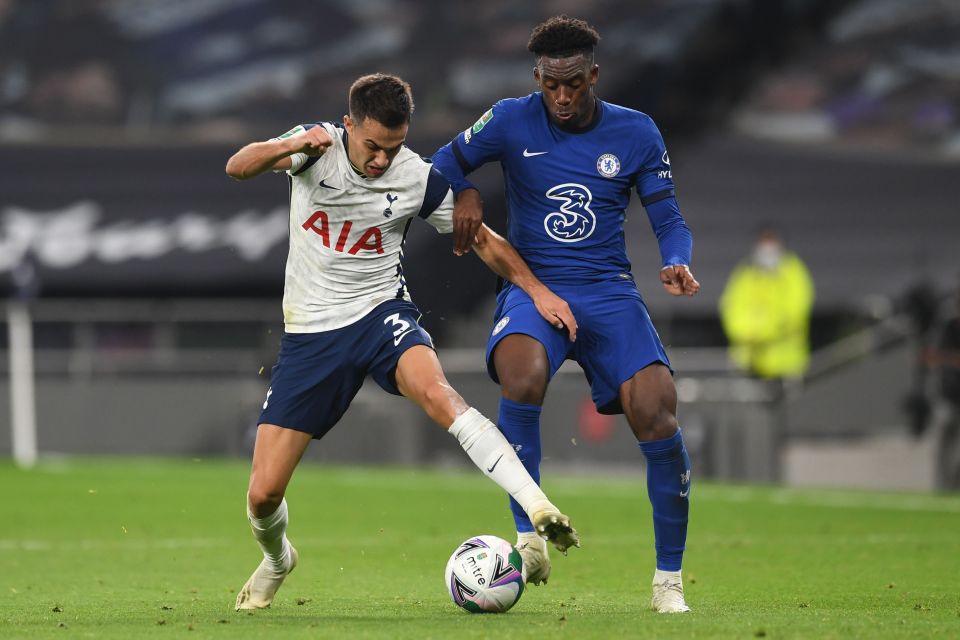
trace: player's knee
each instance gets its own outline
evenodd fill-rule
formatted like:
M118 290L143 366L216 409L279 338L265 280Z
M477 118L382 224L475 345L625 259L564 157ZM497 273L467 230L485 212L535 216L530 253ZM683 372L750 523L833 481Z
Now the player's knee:
M282 501L284 496L282 491L271 487L259 486L255 484L250 486L248 493L248 502L251 512L257 517L265 517L271 514L278 508Z
M424 411L433 419L442 426L446 426L454 420L456 416L466 410L467 406L465 402L455 390L447 384L431 384L418 391L417 395L419 403Z
M542 345L526 335L516 334L506 337L494 353L494 364L504 397L514 402L539 405L543 402L549 380L549 361Z
M631 428L636 438L640 441L649 441L665 439L673 436L678 428L678 422L673 412L661 404L639 401L624 407Z
M545 377L537 373L530 373L512 372L506 375L500 375L502 393L504 397L514 402L526 404L541 405L545 396L547 381Z

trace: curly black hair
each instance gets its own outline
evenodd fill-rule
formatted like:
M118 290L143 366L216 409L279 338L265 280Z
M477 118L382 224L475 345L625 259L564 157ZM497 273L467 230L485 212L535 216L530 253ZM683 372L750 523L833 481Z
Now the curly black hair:
M414 102L410 85L399 77L391 75L377 73L360 77L354 82L349 91L349 106L351 118L359 124L369 117L388 128L394 128L409 122L414 110Z
M527 46L528 50L539 57L545 55L552 57L566 57L581 53L590 54L599 41L600 37L596 29L583 20L571 18L566 15L558 15L550 18L533 29Z

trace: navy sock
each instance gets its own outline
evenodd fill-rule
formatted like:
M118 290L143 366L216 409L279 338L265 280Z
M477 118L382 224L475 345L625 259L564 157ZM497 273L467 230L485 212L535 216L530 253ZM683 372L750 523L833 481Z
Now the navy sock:
M657 568L666 571L680 571L687 532L690 483L690 461L683 442L682 433L679 429L671 438L638 443L647 460L647 488L653 511Z
M539 484L540 480L539 468L541 457L540 427L539 422L542 406L514 402L505 398L501 398L498 419L498 427L508 441L514 448L523 465L534 480ZM510 507L513 514L518 532L529 532L534 530L528 517L522 508L514 499L510 497Z

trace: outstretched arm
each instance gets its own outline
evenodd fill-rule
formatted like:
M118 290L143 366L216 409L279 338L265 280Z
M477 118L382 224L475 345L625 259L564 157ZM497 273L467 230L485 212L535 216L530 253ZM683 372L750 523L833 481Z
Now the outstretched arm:
M235 179L242 180L252 178L271 170L289 170L292 166L291 154L302 153L312 156L320 156L332 143L332 138L322 126L316 126L288 138L281 138L248 144L235 153L227 162L226 173Z
M692 249L692 236L679 210L675 197L671 195L652 203L647 204L645 208L653 230L657 237L664 266L660 272L660 279L666 291L675 296L686 295L691 297L699 291L700 285L693 276L689 268Z
M531 297L538 311L545 320L558 329L566 328L571 342L576 339L577 324L568 304L537 279L511 244L482 223L473 243L473 248L481 259L498 275L518 286Z

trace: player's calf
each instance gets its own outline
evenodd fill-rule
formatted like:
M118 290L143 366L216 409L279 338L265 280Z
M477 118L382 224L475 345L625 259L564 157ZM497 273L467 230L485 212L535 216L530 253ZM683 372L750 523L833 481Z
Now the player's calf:
M512 497L528 515L537 533L554 544L564 554L570 546L581 546L575 529L571 526L569 517L561 513L549 500L524 467L513 448L493 424L471 407L450 426L449 432L456 437L465 451L474 463Z

